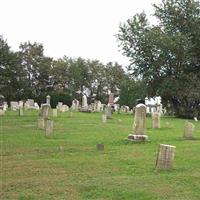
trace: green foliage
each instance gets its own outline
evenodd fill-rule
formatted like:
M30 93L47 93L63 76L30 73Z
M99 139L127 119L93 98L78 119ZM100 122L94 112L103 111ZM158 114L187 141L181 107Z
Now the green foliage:
M51 99L51 106L52 108L56 108L56 107L58 103L59 102L63 102L63 104L65 104L69 106L71 106L72 100L73 100L71 95L69 94L71 93L64 91L66 92L54 92L50 93Z
M132 64L129 68L135 77L139 77L146 83L148 90L148 95L151 96L161 95L164 104L170 103L173 110L177 116L188 117L200 116L199 108L200 100L199 86L200 84L200 27L200 6L198 1L190 0L163 0L161 4L157 5L154 5L155 11L154 16L158 18L159 25L150 25L146 17L145 13L138 14L120 26L120 30L117 36L121 44L124 54L130 58Z
M125 80L124 80L121 85L120 96L120 105L126 105L130 107L130 108L134 107L137 99L145 99L147 93L145 84L141 81L136 81L130 78Z

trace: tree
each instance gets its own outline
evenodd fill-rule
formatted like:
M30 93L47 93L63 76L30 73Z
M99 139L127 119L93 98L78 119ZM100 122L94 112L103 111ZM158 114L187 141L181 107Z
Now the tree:
M20 48L19 54L21 61L21 65L24 70L25 70L26 74L27 82L26 80L26 85L24 85L24 90L27 98L33 98L40 102L42 101L47 94L48 93L53 90L53 84L51 79L52 75L51 73L52 65L52 58L46 57L45 57L43 53L44 49L42 44L26 42L22 44L21 43Z
M26 74L23 68L21 67L20 62L21 61L19 56L18 53L15 53L11 51L9 45L8 47L7 41L3 39L3 36L0 36L0 86L0 93L4 95L7 101L9 102L12 100L19 100L24 98L24 86L26 83Z
M161 4L157 5L154 5L155 11L154 16L158 18L159 25L150 25L145 14L146 13L136 14L133 18L128 19L126 23L120 25L119 33L117 36L123 49L123 53L130 58L131 64L129 68L135 77L138 77L144 81L147 86L148 95L150 96L161 95L164 104L170 103L176 115L183 117L192 117L196 115L200 115L199 109L200 99L200 93L198 93L198 85L200 85L200 13L200 6L198 1L190 0L163 0Z

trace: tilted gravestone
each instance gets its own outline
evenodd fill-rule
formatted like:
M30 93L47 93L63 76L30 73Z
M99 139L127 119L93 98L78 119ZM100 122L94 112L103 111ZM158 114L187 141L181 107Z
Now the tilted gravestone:
M160 113L158 112L153 112L152 115L152 128L160 128Z
M191 123L191 122L187 122L185 123L184 132L184 136L183 134L184 138L189 139L193 139L194 137L194 135L193 135L195 127L194 124Z
M173 165L174 158L175 154L175 149L176 147L171 145L161 144L160 143L159 150L156 161L156 169L163 170L167 170L172 169Z

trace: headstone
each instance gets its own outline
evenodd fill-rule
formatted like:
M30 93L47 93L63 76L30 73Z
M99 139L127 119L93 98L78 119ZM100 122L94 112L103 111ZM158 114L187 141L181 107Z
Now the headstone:
M62 105L60 111L63 112L67 112L69 109L70 108L66 105Z
M53 109L53 117L57 117L57 109Z
M46 121L45 134L47 137L52 135L53 133L53 121L48 119Z
M19 116L23 116L23 107L19 107Z
M194 117L195 122L199 122L198 121L197 117Z
M134 130L134 134L143 135L145 134L145 129L146 113L146 106L143 104L139 104L136 106L135 113L134 124L133 128Z
M175 149L176 147L171 145L161 144L160 144L159 148L159 152L157 156L156 165L156 169L167 170L172 169L173 165L174 158L175 154Z
M32 99L27 99L26 103L30 106L28 107L32 107L30 108L34 107L34 100Z
M11 109L12 111L16 111L19 107L19 106L18 102L15 101L11 101L10 103Z
M97 143L96 148L98 151L103 151L104 149L104 145L102 144L98 144Z
M107 119L112 118L112 111L111 106L107 105L106 107L105 105L105 109L104 112L107 118Z
M61 144L59 147L59 151L62 152L64 152L64 148Z
M128 140L133 141L147 141L148 140L148 136L146 135L141 135L129 134L128 136Z
M50 105L50 95L47 95L46 98L46 104Z
M135 111L135 115L133 127L133 134L129 134L128 136L128 140L131 141L146 141L148 140L148 136L146 135L145 134L145 127L146 111L146 106L144 104L140 103L136 106Z
M153 112L152 115L152 128L160 128L160 113L158 112Z
M195 125L190 122L186 122L185 124L184 131L184 136L183 134L184 138L189 139L193 139L194 138L193 134L195 126L193 126Z
M42 118L47 119L48 119L49 115L50 105L48 104L42 104L42 108L41 113Z
M36 101L34 104L34 108L37 110L39 110L40 109L38 103Z
M108 103L109 105L113 105L114 101L114 93L110 93L108 99Z
M57 111L61 111L61 108L63 104L63 102L58 102L57 106L55 107L59 110Z
M23 101L19 101L19 105L18 103L19 107L20 108L18 109L23 108L24 102Z
M5 111L1 109L0 110L0 116L3 116L5 113Z
M72 104L71 108L76 111L79 109L79 101L76 99L75 98L72 102Z
M82 98L82 109L88 109L87 96L84 94Z
M38 129L40 129L44 130L45 128L45 120L43 118L39 118L38 121L37 125Z
M104 113L102 116L102 122L105 123L107 122L107 117Z

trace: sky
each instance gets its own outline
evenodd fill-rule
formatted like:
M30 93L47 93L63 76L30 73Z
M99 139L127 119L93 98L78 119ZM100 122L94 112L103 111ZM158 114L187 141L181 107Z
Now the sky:
M119 31L119 24L124 22L137 13L143 12L144 10L149 17L151 22L155 22L151 15L153 11L152 3L161 3L161 0L0 0L1 11L0 12L0 33L7 41L12 50L17 51L20 43L28 41L42 43L44 46L44 52L45 56L49 56L56 59L65 56L74 58L81 57L87 59L96 59L105 64L108 62L117 62L122 65L125 66L129 64L128 58L122 55L119 45L115 36Z

